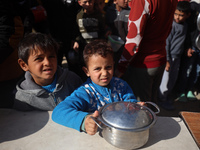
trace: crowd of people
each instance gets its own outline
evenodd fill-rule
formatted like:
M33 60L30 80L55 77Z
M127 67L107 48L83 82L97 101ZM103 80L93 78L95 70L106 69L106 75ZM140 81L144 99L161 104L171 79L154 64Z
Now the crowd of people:
M168 110L175 110L173 103L176 98L182 102L196 99L193 91L200 91L200 50L196 43L196 39L199 35L199 31L197 18L200 11L200 4L189 0L111 0L107 1L101 0L2 0L0 3L0 29L0 46L2 53L0 57L0 85L1 95L0 108L14 108L20 110L32 110L36 109L53 111L52 119L58 123L92 135L97 132L97 126L90 116L97 117L99 108L108 103L119 101L129 101L138 103L140 105L145 105L144 101L151 101ZM113 51L112 46L108 42L111 35L118 37L124 43L117 51ZM62 67L63 55L67 60L67 68Z

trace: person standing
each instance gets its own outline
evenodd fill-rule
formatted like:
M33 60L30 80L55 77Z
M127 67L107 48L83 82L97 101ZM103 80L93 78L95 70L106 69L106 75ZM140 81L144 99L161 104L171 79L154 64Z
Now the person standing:
M194 87L200 75L200 52L195 43L196 39L199 34L199 32L197 26L197 17L200 12L200 4L199 4L195 2L190 2L191 9L191 13L190 17L186 20L188 25L188 29L185 46L186 52L185 50L185 55L182 56L181 66L180 71L178 83L178 93L179 95L178 100L183 102L187 102L189 100L196 100L196 98L193 92L195 91L195 87Z
M160 84L165 66L166 62L166 52L165 48L166 44L166 40L171 30L173 18L176 7L178 0L134 0L131 4L131 10L129 15L128 28L128 33L126 39L126 43L117 68L116 71L116 76L121 77L124 75L123 77L128 83L132 88L138 101L150 101L157 102L157 94Z
M166 65L164 73L162 79L161 85L160 85L158 97L159 97L159 102L160 106L164 108L164 109L171 110L175 109L173 104L174 96L174 88L177 81L178 76L180 67L181 57L185 49L185 40L187 33L188 24L186 22L187 19L190 15L190 2L186 1L182 1L178 2L177 7L174 14L174 20L172 25L172 29L166 41L167 62Z
M15 86L18 81L23 74L23 71L20 67L17 62L18 57L17 52L17 47L19 43L19 41L23 38L24 34L24 26L21 18L18 11L20 1L18 0L9 1L7 0L1 0L0 3L0 49L1 53L0 58L0 91L1 97L0 104L0 108L13 108L14 98L16 90Z

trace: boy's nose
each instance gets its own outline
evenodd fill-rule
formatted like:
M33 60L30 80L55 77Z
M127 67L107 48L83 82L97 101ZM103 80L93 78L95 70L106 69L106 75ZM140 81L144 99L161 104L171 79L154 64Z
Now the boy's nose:
M107 70L103 70L102 72L102 76L103 74L104 76L107 75L108 71L107 73Z
M50 63L50 60L47 58L44 59L44 64L47 65L51 64Z

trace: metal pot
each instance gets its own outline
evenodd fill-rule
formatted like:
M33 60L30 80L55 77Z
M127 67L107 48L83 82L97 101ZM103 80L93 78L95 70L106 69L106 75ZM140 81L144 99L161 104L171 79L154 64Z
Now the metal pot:
M91 117L95 122L102 130L102 134L104 139L109 143L116 147L123 149L135 149L141 147L146 144L149 138L149 128L150 128L155 124L156 120L156 115L154 115L160 112L160 111L157 105L151 102L145 102L154 106L157 110L157 112L153 112L152 110L145 106L142 106L138 104L132 102L128 102L120 101L122 102L118 102L110 103L106 105L99 109L99 115L97 118Z

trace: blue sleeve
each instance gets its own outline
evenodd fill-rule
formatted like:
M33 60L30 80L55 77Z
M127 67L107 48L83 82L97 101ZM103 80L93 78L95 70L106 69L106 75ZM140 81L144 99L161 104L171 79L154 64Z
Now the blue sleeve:
M122 81L123 82L124 82L125 87L124 85L124 89L123 93L124 91L123 96L123 101L129 101L134 102L138 102L131 88L127 83L128 82Z
M81 131L81 127L82 121L83 121L85 116L89 114L89 112L87 112L89 105L89 96L86 91L82 88L80 88L76 90L69 96L63 101L54 108L52 115L52 120L57 123L62 125L68 127Z

